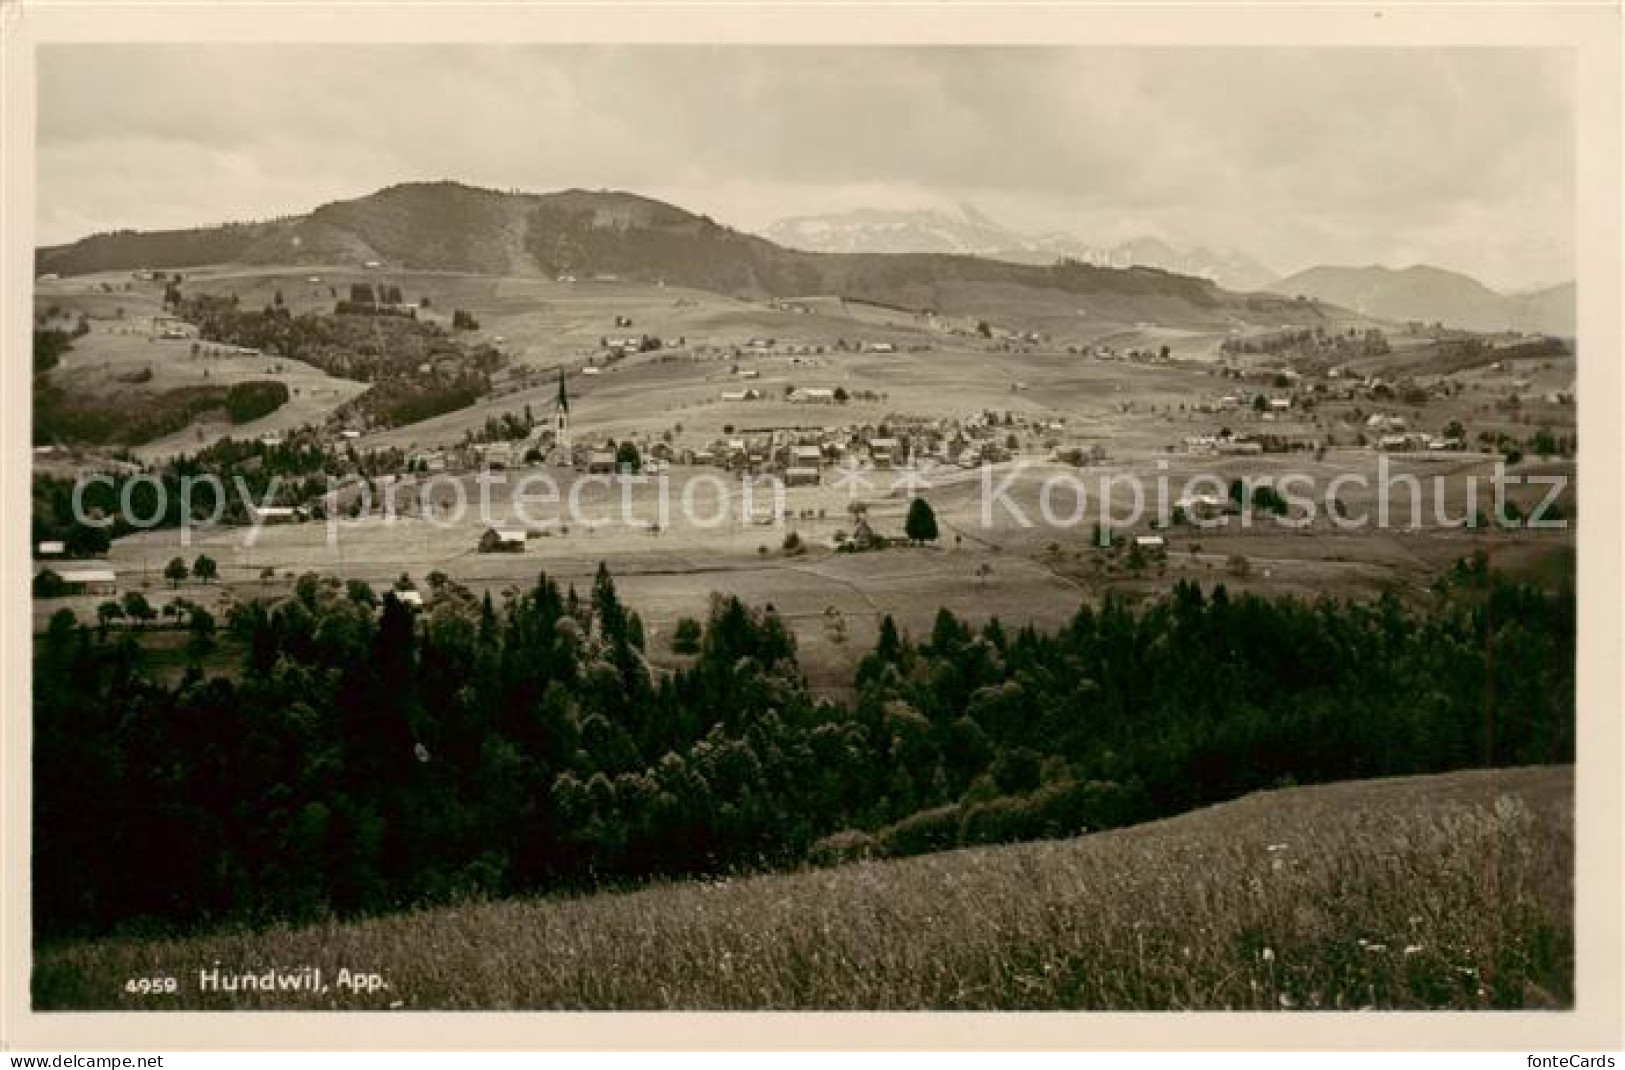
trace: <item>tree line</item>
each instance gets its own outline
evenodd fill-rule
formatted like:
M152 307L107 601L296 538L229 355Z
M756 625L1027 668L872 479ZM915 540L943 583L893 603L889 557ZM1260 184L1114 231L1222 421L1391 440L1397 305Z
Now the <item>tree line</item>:
M435 573L418 608L360 582L306 574L289 598L239 600L225 615L221 639L242 653L237 671L158 683L135 633L94 627L61 610L35 645L34 920L40 937L366 914L458 899L574 890L1075 833L1152 819L1268 786L1573 759L1575 597L1500 577L1481 558L1465 559L1416 604L1255 597L1187 583L1138 605L1109 594L1055 631L970 623L942 609L928 635L912 638L886 617L844 704L815 697L801 674L792 632L773 610L714 595L707 616L662 641L620 597L603 567L586 593L546 577L493 601ZM657 642L685 651L665 670L650 661Z

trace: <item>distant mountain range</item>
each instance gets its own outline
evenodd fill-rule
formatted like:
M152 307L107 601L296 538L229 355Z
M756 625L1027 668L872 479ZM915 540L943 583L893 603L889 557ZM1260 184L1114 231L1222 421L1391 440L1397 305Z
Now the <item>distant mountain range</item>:
M1576 292L1572 281L1528 293L1504 294L1491 289L1469 276L1425 265L1418 265L1399 270L1382 267L1318 266L1269 284L1270 291L1289 297L1301 295L1354 310L1373 317L1397 322L1420 321L1480 331L1519 330L1571 337L1575 334Z
M1262 290L1278 274L1239 251L1217 252L1202 247L1183 251L1157 238L1145 237L1109 246L1095 245L1066 233L1025 234L998 224L971 205L960 205L953 212L933 209L893 210L863 208L835 213L794 217L776 222L762 231L764 237L789 248L836 253L936 253L970 255L1019 263L1048 264L1065 257L1100 266L1115 267L1145 266L1214 281L1228 289L1244 292Z
M833 295L914 310L992 317L1013 299L1075 324L1156 324L1204 330L1329 321L1336 312L1272 295L1231 293L1210 280L1146 267L1112 268L1077 262L1016 263L956 253L821 253L790 249L661 202L626 192L573 190L544 194L501 192L448 182L402 184L276 221L179 231L110 233L36 251L36 272L64 275L142 268L178 269L206 264L366 266L527 276L657 281L743 297Z

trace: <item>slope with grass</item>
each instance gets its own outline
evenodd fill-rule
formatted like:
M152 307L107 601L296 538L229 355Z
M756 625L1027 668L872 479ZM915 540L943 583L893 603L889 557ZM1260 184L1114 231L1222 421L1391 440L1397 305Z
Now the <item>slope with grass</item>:
M1153 824L1083 837L727 881L671 885L580 899L495 902L353 922L213 934L178 940L119 940L44 948L36 956L32 995L36 1009L1168 1009L1547 1008L1573 1006L1573 775L1571 767L1536 767L1347 783L1266 792ZM320 966L326 992L202 992L199 971L257 975ZM145 997L124 991L126 978L175 977L177 994ZM366 994L338 988L339 970L379 975L388 986Z

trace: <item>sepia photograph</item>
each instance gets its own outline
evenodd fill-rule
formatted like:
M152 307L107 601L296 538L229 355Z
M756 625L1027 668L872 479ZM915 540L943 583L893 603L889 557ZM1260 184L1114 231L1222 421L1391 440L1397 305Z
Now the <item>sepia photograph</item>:
M32 51L31 244L7 250L29 302L7 310L16 441L27 431L27 620L8 662L27 676L26 746L6 763L28 779L14 868L30 1014L222 1012L1269 1012L1548 1013L1559 1024L1592 998L1577 966L1577 779L1586 717L1618 718L1618 704L1581 710L1583 516L1618 505L1591 465L1617 461L1618 398L1595 393L1581 460L1581 399L1619 339L1582 330L1582 70L1574 47L1311 42L1280 46L1039 41L162 39L40 41ZM1618 790L1617 723L1589 770ZM29 406L22 407L22 316L32 334Z

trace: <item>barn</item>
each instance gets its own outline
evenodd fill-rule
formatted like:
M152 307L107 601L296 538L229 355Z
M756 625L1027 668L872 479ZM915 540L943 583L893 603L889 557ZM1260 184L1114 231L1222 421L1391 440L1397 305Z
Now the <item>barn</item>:
M115 571L105 568L80 568L62 570L59 575L68 593L77 594L110 596L117 593L117 580Z
M478 545L479 553L520 553L525 550L527 543L527 532L523 530L487 528L482 535Z

